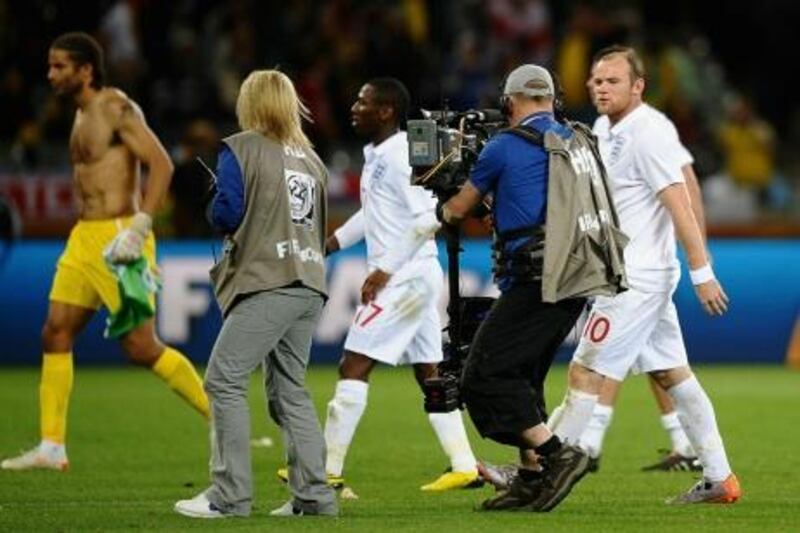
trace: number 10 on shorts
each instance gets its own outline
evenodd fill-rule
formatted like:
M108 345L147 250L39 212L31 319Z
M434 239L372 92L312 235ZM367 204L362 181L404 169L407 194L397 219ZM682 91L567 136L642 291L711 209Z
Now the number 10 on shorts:
M610 322L607 317L593 313L584 328L582 336L592 343L600 343L607 338L610 329Z

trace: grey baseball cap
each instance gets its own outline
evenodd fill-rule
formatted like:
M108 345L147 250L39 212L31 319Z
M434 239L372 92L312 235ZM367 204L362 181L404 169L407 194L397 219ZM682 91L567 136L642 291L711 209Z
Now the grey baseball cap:
M518 94L522 94L528 96L555 96L554 84L551 75L545 68L531 64L524 64L513 70L507 77L503 91L503 95Z

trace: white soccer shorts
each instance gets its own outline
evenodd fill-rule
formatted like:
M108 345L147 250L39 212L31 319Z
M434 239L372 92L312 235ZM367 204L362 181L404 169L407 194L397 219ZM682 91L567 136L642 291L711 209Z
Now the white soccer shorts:
M597 297L590 316L584 328L577 348L573 356L573 361L615 380L622 381L632 369L638 372L649 372L687 366L688 360L671 292L663 293L646 293L631 289L615 297Z
M397 275L397 281L392 277L386 287L379 292L375 300L357 308L344 345L346 350L364 355L372 359L392 365L424 363L439 363L442 359L442 346L441 325L437 305L443 286L443 274L437 259L433 257L405 267Z

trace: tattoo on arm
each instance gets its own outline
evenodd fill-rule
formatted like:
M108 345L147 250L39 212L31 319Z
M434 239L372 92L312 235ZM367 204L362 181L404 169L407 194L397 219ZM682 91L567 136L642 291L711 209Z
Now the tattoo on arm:
M124 101L120 107L120 117L124 119L124 118L128 116L134 111L133 107L129 101Z
M121 98L114 103L114 113L116 116L116 128L120 129L124 127L132 121L139 121L144 119L143 113L136 103L127 98Z

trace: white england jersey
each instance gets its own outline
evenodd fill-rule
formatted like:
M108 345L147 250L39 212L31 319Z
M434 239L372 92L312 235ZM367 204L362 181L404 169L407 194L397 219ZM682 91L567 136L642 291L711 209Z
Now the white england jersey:
M358 306L345 342L345 349L388 364L436 363L442 360L441 326L437 306L443 285L443 274L438 261L435 241L419 233L418 223L430 218L435 223L434 213L436 202L432 194L422 188L410 184L412 170L408 163L407 133L400 131L376 146L370 144L364 147L365 162L360 182L361 210L335 232L341 246L345 247L363 236L366 240L368 269L379 269L393 273L387 284L373 301ZM414 235L422 235L422 240L415 241Z
M391 249L404 243L408 233L414 227L413 220L419 214L435 211L436 201L432 193L419 186L412 186L410 182L412 170L408 163L408 148L406 132L400 131L376 146L370 143L363 148L365 161L362 171L360 185L361 207L364 219L364 232L367 249L367 260L370 271L379 267ZM394 277L395 281L406 267L417 260L437 256L437 249L434 239L428 239Z
M660 191L671 184L684 182L681 166L692 163L692 157L680 141L675 127L667 117L647 104L641 104L611 128L608 116L602 116L595 122L593 130L598 139L601 156L608 173L612 195L620 220L622 231L631 239L625 250L626 271L631 287L644 292L667 292L673 289L680 277L680 268L676 253L676 236L669 212L656 196Z

